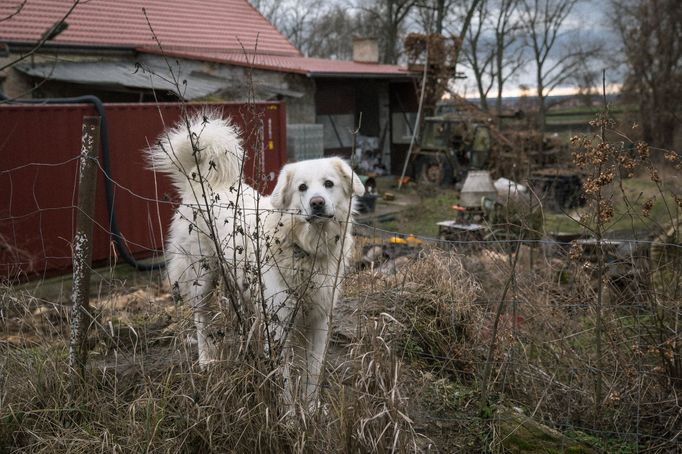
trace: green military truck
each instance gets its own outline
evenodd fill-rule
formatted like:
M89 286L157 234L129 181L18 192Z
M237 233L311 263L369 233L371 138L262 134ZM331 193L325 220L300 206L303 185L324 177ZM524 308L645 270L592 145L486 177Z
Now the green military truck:
M443 113L445 114L425 118L420 142L413 154L413 166L415 179L420 182L441 185L446 185L463 181L468 171L474 169L490 169L492 155L491 151L492 147L491 132L487 125L479 122L467 120L460 113Z

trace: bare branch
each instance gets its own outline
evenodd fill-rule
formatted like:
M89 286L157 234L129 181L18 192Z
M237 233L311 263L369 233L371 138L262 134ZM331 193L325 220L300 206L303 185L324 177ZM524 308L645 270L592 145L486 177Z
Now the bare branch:
M45 43L53 37L50 33L45 33L34 47L25 54L2 66L0 66L0 71L2 71L13 66L18 63L33 55L42 48ZM56 24L60 24L64 22L73 12L82 0L75 0L69 9L61 18Z
M0 18L0 23L8 20L19 14L23 9L25 6L27 2L27 0L23 0L20 4L17 5L15 11L4 17Z

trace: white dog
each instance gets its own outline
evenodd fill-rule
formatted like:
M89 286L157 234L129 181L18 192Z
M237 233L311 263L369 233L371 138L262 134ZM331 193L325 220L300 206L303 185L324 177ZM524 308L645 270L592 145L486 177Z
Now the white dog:
M168 274L177 296L192 305L197 333L200 366L204 367L217 358L210 331L213 315L208 303L215 296L216 284L221 282L223 298L242 319L243 337L252 337L252 326L264 327L265 352L279 351L285 383L285 400L292 404L298 395L309 405L314 405L327 345L332 308L339 297L340 285L352 247L351 225L353 196L364 194L364 187L359 178L342 159L330 158L305 161L285 165L281 171L275 188L270 198L262 196L242 180L244 154L238 132L230 123L215 113L198 115L166 132L148 154L154 169L169 174L183 199L169 229L167 244ZM260 320L249 325L249 320Z

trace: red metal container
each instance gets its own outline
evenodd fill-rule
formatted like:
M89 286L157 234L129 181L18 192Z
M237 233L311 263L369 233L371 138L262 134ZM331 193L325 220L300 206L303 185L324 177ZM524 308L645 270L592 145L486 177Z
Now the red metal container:
M94 107L88 104L56 105L0 104L0 279L17 280L57 274L68 271L71 265L71 245L77 189L77 173L82 117L96 114ZM202 105L167 103L163 104L106 104L106 113L109 131L111 178L114 183L114 207L119 228L126 244L136 258L148 257L160 252L173 209L175 194L167 178L149 169L142 152L158 138L164 128L177 122L181 117L182 109L194 110L208 107L220 110L241 128L249 158L245 166L245 173L252 184L266 193L272 190L277 175L287 157L285 106L279 103L234 104L230 103ZM104 173L100 167L97 190L93 259L98 264L113 263L118 260L110 235L104 187Z

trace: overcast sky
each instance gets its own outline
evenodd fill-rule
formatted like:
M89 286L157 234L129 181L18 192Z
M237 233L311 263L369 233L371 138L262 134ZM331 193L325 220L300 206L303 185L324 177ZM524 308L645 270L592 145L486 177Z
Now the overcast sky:
M609 23L608 10L608 3L601 0L584 0L576 5L564 24L564 30L558 40L556 48L569 48L577 41L589 43L601 42L606 43L610 53L615 53L618 48L617 39L614 35ZM504 96L518 96L522 94L521 85L528 86L532 92L536 85L535 78L535 64L531 61L523 68L519 72L515 79L508 82L504 91ZM606 78L607 84L612 91L618 87L622 79L622 75L610 62L596 61L591 63L591 68L600 74L602 69L607 69ZM458 83L461 88L460 93L468 97L478 97L474 76L468 70L463 69L469 78ZM564 87L558 87L551 95L570 94L577 90L570 80ZM598 82L601 83L601 75Z

